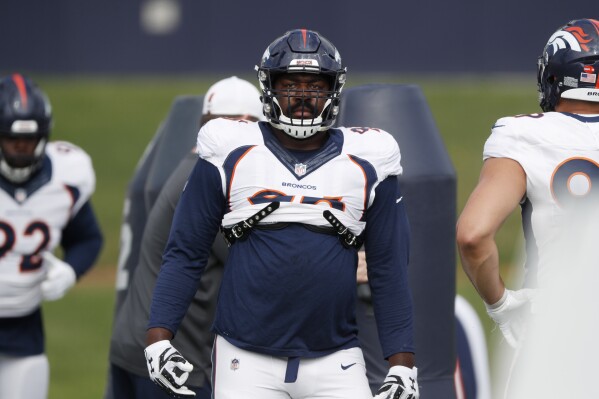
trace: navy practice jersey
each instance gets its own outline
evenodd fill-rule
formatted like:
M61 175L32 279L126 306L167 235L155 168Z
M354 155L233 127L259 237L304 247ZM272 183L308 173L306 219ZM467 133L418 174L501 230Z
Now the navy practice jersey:
M344 247L336 236L316 231L305 226L330 227L322 212L328 209L355 234L364 234L374 308L384 356L400 352L413 352L411 295L407 283L407 264L409 244L408 225L397 178L401 172L399 147L391 135L378 129L330 129L326 143L318 150L307 154L297 151L291 152L281 146L266 123L252 123L219 119L205 124L198 136L199 160L190 177L177 208L152 304L149 327L163 327L175 332L195 291L212 243L221 223L226 227L250 217L269 202L278 201L281 207L263 220L260 224L286 223L285 227L274 229L253 229L247 240L237 242L231 247L224 274L213 329L237 347L277 356L315 357L358 345L355 315L357 254L355 249Z

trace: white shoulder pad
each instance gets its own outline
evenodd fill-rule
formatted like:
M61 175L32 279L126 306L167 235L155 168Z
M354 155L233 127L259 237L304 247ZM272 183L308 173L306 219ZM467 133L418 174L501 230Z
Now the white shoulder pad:
M89 200L95 190L96 179L91 158L83 149L69 142L63 141L57 141L53 142L49 142L46 148L46 152L52 162L53 171L52 174L52 179L60 182L65 185L78 189L79 195L75 204L73 214L77 212L85 202Z
M399 145L393 136L389 133L381 129L357 127L358 128L344 128L340 128L345 136L344 152L358 157L364 159L373 164L376 170L380 182L390 175L401 175L403 171L401 164L401 155Z
M564 123L564 117L558 113L544 113L526 114L509 117L505 117L498 119L492 128L491 134L484 146L483 159L492 158L507 158L518 160L522 154L524 146L530 145L532 146L541 144L549 138L553 136L553 131Z
M483 152L483 160L490 158L514 158L514 151L517 152L518 146L518 129L513 129L512 125L513 119L512 117L505 117L497 120L491 130L491 134L485 142Z
M239 147L244 146L263 143L263 136L257 123L248 121L219 118L207 122L200 130L197 137L197 152L200 157L210 162L220 168L229 153Z

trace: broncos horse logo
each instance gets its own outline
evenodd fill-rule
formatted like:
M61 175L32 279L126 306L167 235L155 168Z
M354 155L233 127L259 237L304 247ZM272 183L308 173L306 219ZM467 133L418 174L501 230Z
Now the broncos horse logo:
M590 49L588 45L593 39L592 33L586 33L581 26L571 26L563 28L565 29L556 32L551 36L547 44L547 48L551 47L554 55L558 50L568 48L578 52L583 51L588 52ZM598 34L599 32L599 21L593 20L588 20L590 21Z
M547 44L547 49L552 48L552 54L555 54L558 50L563 49L570 49L578 52L582 51L581 44L578 39L579 36L582 40L586 36L582 30L576 26L572 28L568 28L555 32L550 38ZM584 42L585 44L588 40ZM572 30L573 32L569 31Z

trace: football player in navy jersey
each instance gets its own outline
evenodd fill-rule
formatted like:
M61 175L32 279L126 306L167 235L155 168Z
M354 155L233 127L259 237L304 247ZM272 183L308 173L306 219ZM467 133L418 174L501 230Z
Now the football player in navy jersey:
M49 100L33 81L17 73L0 79L0 398L46 399L49 385L49 366L45 352L41 308L42 301L59 300L94 263L101 248L103 238L90 202L95 186L95 176L90 157L80 148L68 142L49 142L52 114ZM63 260L54 256L52 252L59 246L63 249Z
M599 21L591 19L572 20L552 34L538 60L538 86L540 105L544 113L501 118L494 125L483 151L484 162L478 184L471 195L458 221L457 228L457 240L463 267L485 304L488 313L498 326L508 344L520 348L525 339L532 311L539 309L538 302L542 292L558 298L565 294L565 286L556 290L546 289L567 276L579 273L578 262L572 261L570 265L563 261L562 251L574 255L578 253L578 245L569 240L567 248L561 245L574 228L573 238L583 230L569 224L581 210L596 210L596 189L593 184L599 173ZM509 290L500 274L498 249L494 237L506 219L519 204L522 209L522 222L526 241L525 288ZM575 365L565 356L554 353L555 341L543 350L551 355L548 363L556 372L555 377L565 381L573 381L553 364L555 358L570 371ZM549 374L543 373L541 385L548 385L552 397L575 396L565 384L547 384ZM576 338L561 334L556 341L567 342L568 353ZM556 314L551 314L553 329L558 328L562 319ZM566 394L558 394L555 386L564 385ZM539 386L530 380L523 383L538 390ZM537 390L536 397L548 397ZM532 344L540 337L536 336L528 341ZM594 396L588 390L583 396ZM572 331L570 324L566 324L568 332ZM591 214L586 214L581 217L586 220ZM511 395L507 397L533 397Z
M257 69L266 121L256 123L218 119L206 123L198 133L197 148L199 157L179 201L154 292L147 334L145 354L151 379L173 395L194 396L184 385L192 366L171 344L201 277L214 237L221 228L231 246L224 272L213 328L216 334L213 355L213 386L215 398L255 397L266 398L313 397L372 398L366 375L363 355L359 347L355 317L357 251L364 240L369 267L368 274L383 354L389 361L389 373L377 397L419 398L414 352L412 303L407 278L409 229L397 177L402 172L399 147L391 135L377 128L332 128L339 109L340 94L347 72L334 45L315 31L300 29L287 32L268 46Z

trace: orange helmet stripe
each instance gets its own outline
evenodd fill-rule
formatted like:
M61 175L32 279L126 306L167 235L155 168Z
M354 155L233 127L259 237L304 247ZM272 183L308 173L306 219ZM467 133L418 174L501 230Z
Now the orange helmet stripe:
M19 92L21 99L22 106L27 109L28 98L26 88L26 86L22 75L18 74L12 74L12 79Z

